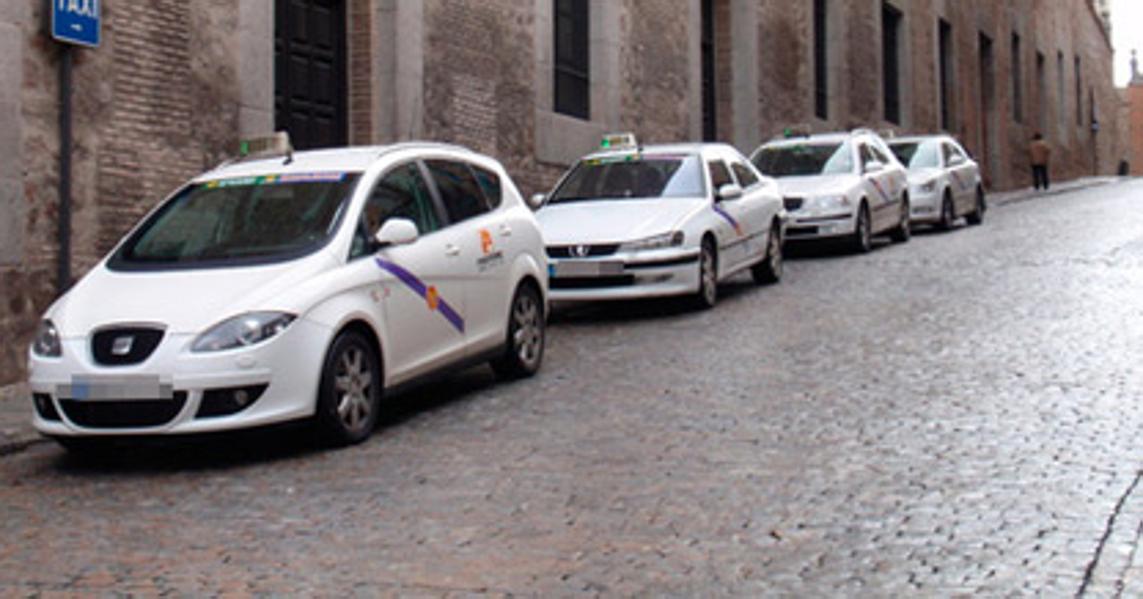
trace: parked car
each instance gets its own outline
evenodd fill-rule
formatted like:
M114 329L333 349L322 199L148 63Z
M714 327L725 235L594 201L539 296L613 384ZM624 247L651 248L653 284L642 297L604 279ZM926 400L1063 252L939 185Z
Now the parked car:
M333 444L356 443L370 436L386 392L427 376L488 359L502 376L529 376L541 367L548 288L546 264L539 227L508 174L496 160L459 147L425 143L293 153L280 135L266 155L239 160L196 177L153 210L113 251L46 312L30 352L29 367L37 430L71 448L86 448L111 436L204 433L312 418Z
M901 162L907 166L911 201L911 219L913 223L934 224L945 230L951 229L956 221L963 215L969 224L976 225L982 223L986 208L985 197L979 166L955 139L946 135L914 136L892 139L889 143L891 149Z
M847 133L807 134L773 140L759 147L751 156L752 162L763 174L777 178L790 219L786 232L790 241L817 240L845 240L858 252L868 252L872 247L872 236L888 232L896 242L907 242L910 236L910 200L905 169L894 156L880 136L866 129Z
M758 284L779 282L783 272L782 249L784 214L775 183L759 174L739 152L725 144L691 144L638 146L630 135L618 137L627 143L605 142L606 150L584 157L566 173L537 213L550 261L551 296L553 301L613 300L662 296L692 295L700 308L716 305L718 282L749 268Z

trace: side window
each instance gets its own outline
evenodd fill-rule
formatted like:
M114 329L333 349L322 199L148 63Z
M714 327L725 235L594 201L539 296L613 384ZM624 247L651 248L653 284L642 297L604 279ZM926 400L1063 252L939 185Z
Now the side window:
M887 148L883 148L880 144L874 144L870 146L876 160L887 166L891 165L893 162L889 156L890 152Z
M944 143L942 145L942 152L945 166L950 166L956 153L954 149L951 145L952 144Z
M359 228L352 245L350 257L355 258L369 253L371 245L369 241L389 218L407 218L415 223L421 236L440 229L440 221L433 205L427 185L415 163L409 163L395 168L387 173L378 181L364 207Z
M436 184L450 221L456 223L479 215L489 211L480 185L467 165L459 162L442 160L429 160L425 162Z
M717 195L718 191L723 185L733 183L730 173L723 161L719 160L709 161L708 164L714 194Z
M859 149L861 160L862 170L864 170L869 163L877 160L868 144L860 144Z
M499 176L494 172L472 165L470 165L480 187L483 192L489 208L493 210L499 207L502 201L502 188Z
M752 169L740 160L735 160L731 162L731 167L741 187L748 188L758 183L759 179Z

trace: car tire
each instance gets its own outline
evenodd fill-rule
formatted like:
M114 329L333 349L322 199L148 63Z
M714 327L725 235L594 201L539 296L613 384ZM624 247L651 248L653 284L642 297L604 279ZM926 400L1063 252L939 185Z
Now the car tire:
M324 442L336 446L347 446L362 442L372 434L378 420L383 381L380 362L371 342L358 331L348 330L339 334L331 345L323 365L318 397L316 419L319 434Z
M897 243L905 243L909 241L911 237L910 206L907 197L902 204L902 214L898 225L890 234L892 240Z
M978 187L976 191L974 210L965 217L968 224L973 226L982 224L984 219L984 215L986 208L984 193L982 189Z
M771 228L767 245L767 252L763 259L751 268L751 273L755 283L761 285L775 284L780 281L784 271L783 256L783 249L781 235L781 227L775 222Z
M855 225L855 229L852 235L850 245L855 253L867 253L871 251L872 247L872 226L868 206L864 202L860 205Z
M698 289L694 299L696 306L701 309L710 309L716 305L718 296L717 283L717 253L713 242L709 237L703 239L700 251L698 269L699 280Z
M532 283L523 283L517 288L511 304L508 318L505 350L502 356L489 363L497 376L502 379L516 379L529 377L535 374L541 366L545 343L545 310L539 293Z
M955 205L950 191L946 190L944 194L941 206L941 212L940 219L938 226L941 230L948 231L952 229L957 218L955 210Z

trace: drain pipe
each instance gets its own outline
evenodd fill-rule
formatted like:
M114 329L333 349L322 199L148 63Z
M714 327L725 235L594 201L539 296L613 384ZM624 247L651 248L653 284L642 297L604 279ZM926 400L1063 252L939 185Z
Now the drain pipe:
M57 294L61 295L70 287L71 275L71 252L72 170L71 166L73 145L72 132L72 82L73 50L68 44L62 44L59 48L60 52L59 73L59 186L58 229Z

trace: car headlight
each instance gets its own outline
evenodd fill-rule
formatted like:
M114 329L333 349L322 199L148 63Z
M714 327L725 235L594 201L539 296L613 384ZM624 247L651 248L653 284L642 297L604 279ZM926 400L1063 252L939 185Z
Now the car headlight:
M850 206L850 201L848 197L844 195L839 195L835 196L820 196L816 198L814 204L816 208L823 210L827 210L847 208Z
M62 353L62 348L58 332L54 324L51 320L43 320L40 324L32 345L32 350L35 355L43 357L60 357Z
M918 186L920 191L923 193L931 193L935 191L937 186L938 181L934 179L923 183Z
M632 251L658 249L670 247L675 247L683 245L685 237L683 232L679 231L657 235L638 240L625 243L620 246L620 251Z
M280 312L256 312L237 316L219 323L198 337L192 345L192 352L207 352L220 351L254 345L270 339L283 331L296 319L296 315Z

